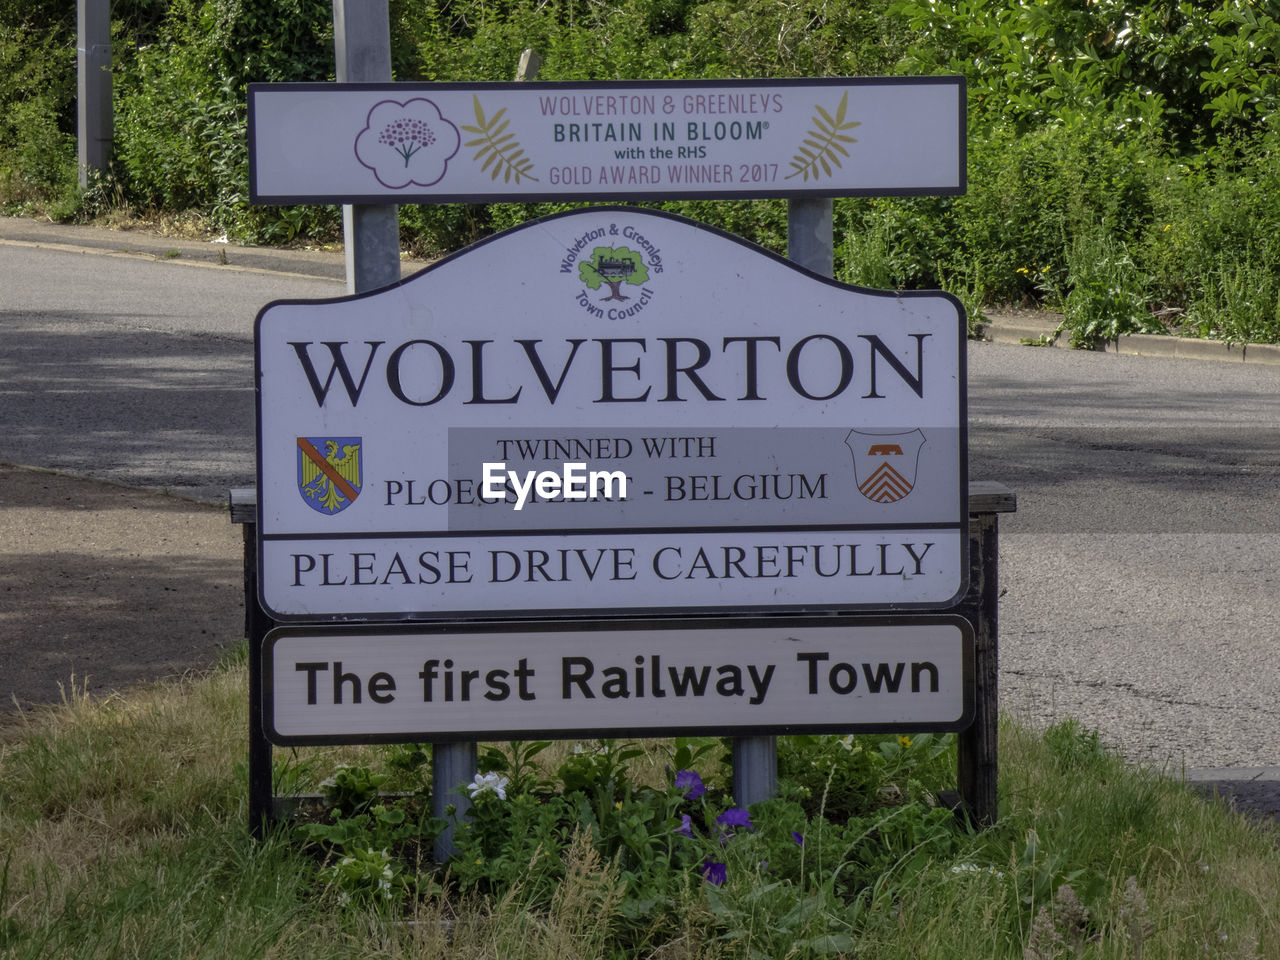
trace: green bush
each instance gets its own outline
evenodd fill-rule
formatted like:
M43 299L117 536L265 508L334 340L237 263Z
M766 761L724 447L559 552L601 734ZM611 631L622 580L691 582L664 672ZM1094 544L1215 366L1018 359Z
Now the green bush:
M908 73L958 72L968 77L972 107L987 125L1011 125L1020 132L1051 125L1084 113L1116 113L1130 126L1164 122L1183 146L1195 145L1210 125L1212 111L1199 79L1211 62L1210 42L1220 32L1210 18L1220 0L1181 0L1177 3L1134 4L1108 0L1082 4L1073 0L1043 0L1037 3L988 4L979 0L903 0L893 10L931 41L914 46L899 66Z
M330 9L322 0L289 0L285 3L267 3L262 0L175 0L159 29L159 42L122 59L117 87L117 158L129 200L137 205L170 210L197 208L210 213L213 224L240 239L284 243L308 235L334 233L337 216L331 208L250 208L248 204L248 156L245 136L247 83L255 81L322 80L331 76L332 45Z
M1144 278L1123 241L1118 241L1102 227L1092 234L1081 232L1074 237L1067 253L1067 282L1069 290L1062 304L1063 316L1062 328L1068 333L1071 347L1092 348L1125 334L1160 332L1146 306Z
M961 298L972 318L1000 303L1069 307L1073 343L1084 344L1128 330L1164 329L1148 316L1154 309L1177 333L1280 342L1280 133L1271 123L1280 100L1280 23L1268 7L1241 0L1180 0L1176 3L1055 0L994 5L973 0L795 0L618 0L612 4L567 0L390 0L393 76L403 80L510 80L526 47L542 54L541 79L550 81L962 73L969 84L969 189L964 196L837 200L835 213L836 273L842 280L876 288L944 288ZM91 217L118 203L155 213L193 210L234 239L253 243L328 242L340 234L336 207L252 207L247 200L246 83L333 78L330 0L117 0L112 4L116 141L114 169L81 193L75 173L75 25L70 6L50 0L0 0L0 203L11 213L33 203L56 217ZM438 256L527 220L576 205L568 202L402 207L401 240L414 254ZM644 202L693 218L786 253L786 204L780 200Z
M68 21L65 10L43 10L35 3L30 10L0 9L0 203L11 205L41 196L58 196L76 182L75 51L74 16Z

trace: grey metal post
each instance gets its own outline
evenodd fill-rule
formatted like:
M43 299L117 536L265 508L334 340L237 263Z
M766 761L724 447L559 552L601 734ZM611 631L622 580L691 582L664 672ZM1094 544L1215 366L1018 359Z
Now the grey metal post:
M827 198L790 200L788 204L788 257L798 264L816 273L829 277L834 275L833 225L833 201Z
M436 861L442 862L458 851L453 839L456 822L466 819L471 808L471 802L465 788L477 771L477 745L473 742L452 742L432 744L432 766L433 776L432 809L433 816L446 820L449 824L436 840L433 851ZM516 77L517 81L532 80L537 76L542 58L531 48L522 53ZM447 810L452 805L455 809L453 818L447 816Z
M79 182L82 189L87 187L90 169L102 172L108 169L113 138L112 92L109 0L77 0L77 119Z
M349 205L343 207L347 286L350 293L360 293L393 283L400 279L400 253L398 227L398 208L395 204ZM389 82L392 78L387 0L333 0L336 78L338 82Z
M473 742L437 743L432 745L432 815L447 821L448 825L435 841L433 855L437 862L443 862L458 851L454 841L455 823L468 818L472 804L465 787L473 780L477 766L477 745ZM453 818L447 814L450 805L455 808Z
M800 265L825 276L832 276L834 267L832 223L832 200L820 198L788 201L788 256ZM777 736L735 738L732 745L733 797L738 804L745 806L765 800L777 794Z

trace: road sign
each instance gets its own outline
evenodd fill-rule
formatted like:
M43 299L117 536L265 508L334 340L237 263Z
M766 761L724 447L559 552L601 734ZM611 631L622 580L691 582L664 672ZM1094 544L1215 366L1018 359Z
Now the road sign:
M271 632L264 648L264 723L270 739L278 745L544 737L661 735L768 732L853 732L861 729L960 730L972 717L973 628L960 617L920 616L897 622L841 619L596 623L570 622L425 627L285 628Z
M269 304L257 320L260 583L264 607L278 620L393 619L934 608L950 606L963 594L967 575L965 320L959 303L947 294L868 291L824 279L725 233L670 215L619 208L595 208L531 222L449 257L400 284L354 298Z
M965 87L961 77L905 77L597 83L255 84L249 86L250 192L253 203L389 203L639 199L650 197L816 197L899 194L958 194L965 190Z

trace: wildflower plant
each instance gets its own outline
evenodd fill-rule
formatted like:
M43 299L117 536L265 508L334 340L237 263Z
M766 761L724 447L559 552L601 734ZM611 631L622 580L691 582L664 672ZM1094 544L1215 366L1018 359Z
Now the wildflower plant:
M379 790L388 778L365 766L354 766L339 764L331 775L319 784L326 805L346 816L351 816L366 810L376 798Z
M718 740L676 740L657 784L637 782L632 769L644 751L632 742L609 740L574 745L548 776L547 740L482 748L478 772L467 788L471 813L454 821L457 853L444 868L455 889L502 898L517 892L534 909L546 908L570 879L570 848L587 842L616 879L617 916L637 943L671 930L692 898L699 899L727 940L745 935L753 945L751 955L782 956L797 943L808 956L849 950L861 918L887 877L903 876L956 854L961 827L949 811L926 804L921 783L954 762L948 737L920 736L782 738L779 754L781 796L747 807L736 803L724 786ZM420 881L421 871L409 874L397 855L415 826L399 807L366 800L372 777L354 767L338 770L325 790L355 814L334 813L332 824L311 824L303 829L331 852L321 875L326 884L351 902L394 903Z
M406 888L402 865L393 859L387 849L375 850L369 847L357 848L351 850L324 869L322 876L336 889L339 905L345 905L357 902L387 905L403 898Z

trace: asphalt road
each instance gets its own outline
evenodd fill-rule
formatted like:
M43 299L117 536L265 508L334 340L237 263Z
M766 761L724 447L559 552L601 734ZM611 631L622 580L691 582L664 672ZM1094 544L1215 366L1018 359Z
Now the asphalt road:
M1019 493L1019 511L1001 522L1001 679L1003 708L1044 722L1074 714L1137 761L1170 767L1266 766L1280 763L1280 671L1275 654L1280 622L1280 368L1207 361L1172 360L973 343L970 350L971 473L974 478L999 479Z
M1280 765L1280 659L1273 653L1280 635L1280 488L1280 366L1138 357L973 342L969 350L971 478L1004 482L1018 494L1018 512L1001 519L1001 692L1003 709L1042 723L1074 715L1134 760L1169 769ZM0 462L30 465L221 503L229 487L253 483L252 323L258 309L273 298L340 296L341 259L327 254L257 255L232 248L61 231L0 220L0 387L5 413Z

